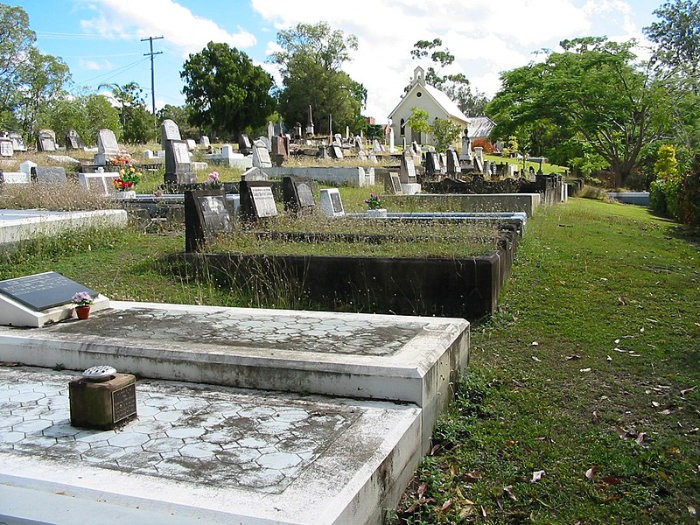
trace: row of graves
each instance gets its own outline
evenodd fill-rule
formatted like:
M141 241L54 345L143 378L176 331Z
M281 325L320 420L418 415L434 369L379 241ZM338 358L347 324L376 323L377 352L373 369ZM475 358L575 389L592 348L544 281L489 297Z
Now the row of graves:
M50 153L67 150L86 151L91 151L85 145L79 134L74 130L70 130L66 133L65 140L65 146L61 147L57 141L55 132L50 129L42 129L37 132L36 141L36 150L39 152L46 152ZM3 132L0 136L0 157L7 158L12 158L15 152L27 152L28 150L23 138L19 133L13 132Z

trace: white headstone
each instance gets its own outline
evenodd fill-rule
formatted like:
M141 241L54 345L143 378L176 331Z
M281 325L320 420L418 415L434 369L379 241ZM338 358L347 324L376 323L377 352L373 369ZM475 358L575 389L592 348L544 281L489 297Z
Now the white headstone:
M271 168L272 164L268 149L262 140L256 140L253 145L253 166L263 168Z
M390 128L389 133L389 153L394 153L395 151L395 137L393 128Z
M114 132L110 129L101 129L98 133L98 154L113 155L119 155L120 151Z
M196 144L194 140L192 139L187 139L186 141L189 151L194 151L196 148Z
M25 173L31 176L32 168L37 168L37 164L31 161L27 160L23 162L22 162L19 167L20 171Z
M337 217L344 216L345 214L339 191L337 188L332 188L328 189L320 189L320 202L321 208L324 214L329 217Z

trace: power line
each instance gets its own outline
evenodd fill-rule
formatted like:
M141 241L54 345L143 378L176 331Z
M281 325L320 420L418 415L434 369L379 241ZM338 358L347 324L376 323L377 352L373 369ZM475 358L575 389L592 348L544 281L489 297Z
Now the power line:
M150 56L151 68L151 85L152 107L152 111L154 119L154 130L156 129L157 125L155 106L155 99L154 76L154 55L162 54L162 51L156 52L153 51L153 40L161 39L165 38L163 36L153 37L152 36L147 38L141 39L141 41L149 40L150 49L149 53L144 54L144 56Z

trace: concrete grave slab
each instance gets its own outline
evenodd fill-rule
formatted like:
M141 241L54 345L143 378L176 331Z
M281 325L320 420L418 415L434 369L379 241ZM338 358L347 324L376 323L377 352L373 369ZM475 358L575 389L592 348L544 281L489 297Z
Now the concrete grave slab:
M47 370L0 367L0 521L4 523L103 524L118 522L160 524L281 524L381 523L384 509L394 507L420 460L421 411L417 406L233 389L208 385L141 380L136 384L138 419L118 429L103 431L71 427L67 384L75 375Z
M465 319L217 307L110 301L111 308L97 313L85 321L57 324L34 330L0 327L0 361L19 362L35 366L52 367L58 362L68 369L81 370L105 361L121 371L145 377L182 380L247 388L256 388L414 403L422 408L423 444L427 447L434 422L451 397L451 386L457 372L467 365L469 344L469 324Z

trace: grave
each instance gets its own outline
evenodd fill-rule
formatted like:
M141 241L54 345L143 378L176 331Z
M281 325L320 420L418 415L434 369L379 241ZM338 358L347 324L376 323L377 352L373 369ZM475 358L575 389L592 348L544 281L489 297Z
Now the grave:
M334 143L329 147L330 157L333 159L344 159L343 154L341 146L335 143Z
M305 179L287 176L283 178L282 185L285 210L296 212L300 212L306 210L313 210L315 207L315 202L313 194L312 181L309 179Z
M73 317L74 312L73 295L86 290L93 299L92 310L98 311L109 307L109 300L103 296L81 284L55 272L45 272L43 273L0 281L0 325L4 326L25 327L39 327Z
M273 136L271 142L271 156L275 166L281 166L284 162L288 160L289 152L289 141L287 137L281 136Z
M196 175L193 170L189 152L186 141L180 140L168 140L165 152L165 167L164 184L176 184L180 185L196 183Z
M430 152L426 152L425 165L426 175L432 176L436 174L441 172L441 167L439 157L437 153L429 151Z
M351 186L358 187L362 187L375 184L375 172L374 168L353 167L297 167L284 166L280 167L273 167L264 171L274 178L281 178L284 176L295 176L307 178L320 182L325 182L337 186L345 184Z
M0 170L0 184L31 184L31 175L21 171L19 172L7 172Z
M19 134L13 132L8 135L13 144L13 151L19 151L26 152L27 150L23 137Z
M78 180L83 187L91 193L104 196L109 196L115 193L114 181L121 176L118 172L106 172L78 173Z
M196 145L195 141L192 139L186 139L187 146L189 151L195 151L197 146Z
M253 167L268 168L272 168L272 163L267 145L261 140L256 140L253 144Z
M248 155L252 153L252 144L247 134L240 134L238 140L239 152L244 155Z
M344 209L338 188L332 188L328 189L320 189L320 203L321 209L326 216L331 217L341 217L345 215Z
M240 212L243 220L254 221L265 218L277 216L277 209L272 190L272 183L264 181L241 181L239 185L240 197Z
M12 157L14 153L14 148L12 140L8 137L0 137L0 157Z
M64 167L42 167L38 166L32 169L32 178L39 184L65 184L67 180L66 172Z
M20 171L21 171L30 175L33 173L33 168L37 168L37 164L32 161L26 160L21 163L19 167Z
M208 136L201 136L200 138L199 145L205 148L209 148L211 144Z
M186 252L194 252L202 250L220 234L229 233L233 230L233 221L230 207L222 191L186 191L184 195L185 213L185 224L186 244L185 248Z
M270 180L269 174L261 169L262 168L254 167L245 171L241 176L241 180L252 181L266 181Z
M167 145L168 141L172 140L176 140L178 141L182 140L181 137L179 128L173 120L169 119L165 119L161 124L161 145L163 150L167 150Z
M72 129L67 132L65 139L67 150L84 150L85 146L83 141L76 130Z
M388 194L395 195L399 195L403 193L400 178L398 173L392 172L384 179L385 183L384 186L385 190Z
M386 205L405 205L437 211L441 210L457 212L525 212L528 217L532 217L542 202L541 193L503 193L481 194L433 194L423 193L418 195L386 196L384 200Z
M52 152L57 151L57 148L55 136L55 131L48 129L43 129L38 131L37 136L37 150L40 152Z
M447 154L447 175L457 175L461 174L461 169L458 156L456 151L452 149L448 149Z
M405 150L401 157L400 178L402 186L402 193L410 195L420 193L421 187L417 182L417 180L413 152L410 150Z

